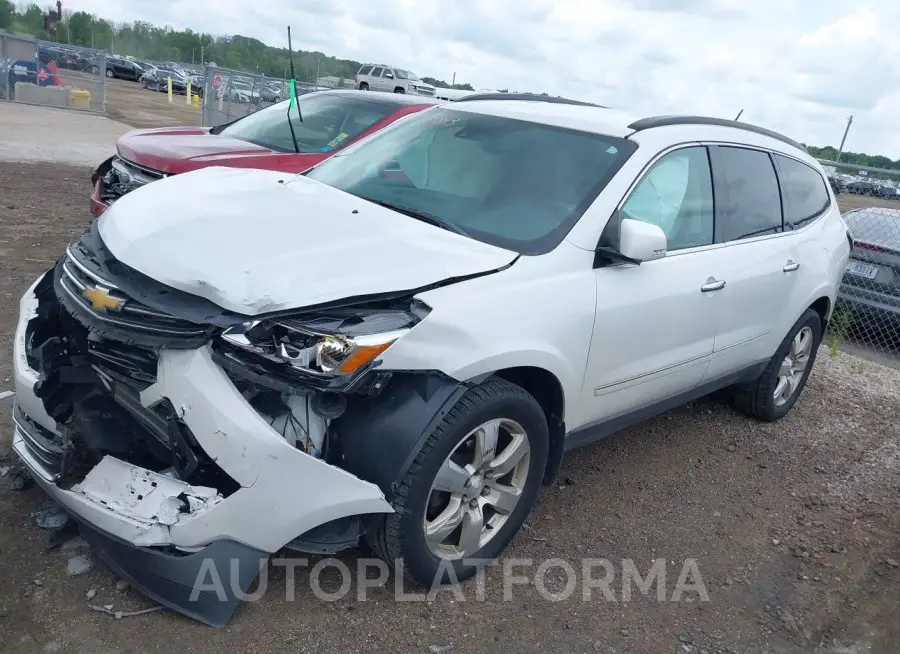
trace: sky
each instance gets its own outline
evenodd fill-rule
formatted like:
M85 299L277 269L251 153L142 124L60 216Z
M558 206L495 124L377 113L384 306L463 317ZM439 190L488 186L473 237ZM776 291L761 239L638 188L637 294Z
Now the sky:
M741 120L774 129L813 146L839 145L848 116L854 117L845 150L900 158L900 86L900 3L889 0L554 0L270 0L257 4L239 0L68 0L65 9L84 10L117 22L139 20L218 35L242 34L279 47L286 46L286 25L291 25L294 47L349 59L387 63L412 70L419 75L471 83L475 88L538 91L592 101L640 116L687 113L733 118L743 109Z

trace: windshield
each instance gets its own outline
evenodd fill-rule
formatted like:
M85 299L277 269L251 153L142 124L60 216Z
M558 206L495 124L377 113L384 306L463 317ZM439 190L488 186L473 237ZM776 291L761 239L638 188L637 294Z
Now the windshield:
M407 79L413 81L421 81L413 72L400 69L394 69L395 74L398 79Z
M291 109L290 116L300 153L328 152L339 149L374 124L398 108L394 105L357 99L336 94L311 93L298 96L297 103L302 115L302 122L295 108ZM285 100L249 115L221 129L214 132L260 145L276 151L295 152L287 112L290 100Z
M417 113L354 145L309 171L306 176L375 203L396 205L452 223L471 237L524 254L543 254L555 248L637 146L625 139L523 121L438 107Z

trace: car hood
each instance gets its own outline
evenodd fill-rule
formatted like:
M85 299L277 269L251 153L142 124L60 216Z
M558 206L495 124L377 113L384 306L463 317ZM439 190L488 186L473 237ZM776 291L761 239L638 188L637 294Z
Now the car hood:
M133 163L166 173L178 173L197 168L216 164L224 159L242 158L274 154L274 150L248 142L223 135L209 134L209 128L195 127L174 127L170 128L146 129L134 130L123 135L117 143L117 149L120 156Z
M301 176L261 170L214 167L153 182L122 197L99 218L98 228L108 249L120 261L159 282L209 300L230 311L250 315L311 306L354 297L416 290L453 279L492 272L513 262L518 254L413 219Z

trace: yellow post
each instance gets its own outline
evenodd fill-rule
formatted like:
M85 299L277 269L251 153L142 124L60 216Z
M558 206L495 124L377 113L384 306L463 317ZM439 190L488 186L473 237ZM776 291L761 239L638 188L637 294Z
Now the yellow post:
M167 87L168 101L169 103L173 103L173 93L172 80L170 76L167 79Z
M191 106L191 98L192 94L191 89L191 83L189 77L186 84L186 104L187 106Z

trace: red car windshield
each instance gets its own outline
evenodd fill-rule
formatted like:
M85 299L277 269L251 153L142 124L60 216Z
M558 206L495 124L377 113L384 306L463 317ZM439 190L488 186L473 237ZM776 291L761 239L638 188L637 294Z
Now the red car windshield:
M298 96L299 116L295 107L290 110L290 120L293 125L298 147L301 153L327 152L338 149L366 130L375 123L397 110L396 106L363 100L338 94L314 93ZM285 100L249 115L221 128L213 128L212 133L247 141L279 152L295 152L288 117L289 100Z

